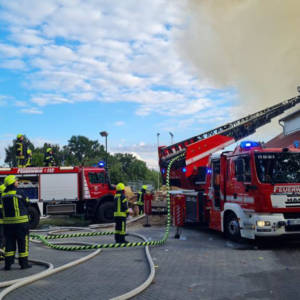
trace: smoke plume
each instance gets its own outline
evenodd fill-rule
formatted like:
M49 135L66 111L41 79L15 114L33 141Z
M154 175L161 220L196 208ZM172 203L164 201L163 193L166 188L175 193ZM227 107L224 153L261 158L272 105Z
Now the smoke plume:
M184 37L180 44L180 49L184 56L190 60L197 69L201 81L208 81L217 88L232 87L236 88L243 105L243 114L250 113L294 96L298 93L296 89L300 82L300 0L187 0L189 20L189 24Z

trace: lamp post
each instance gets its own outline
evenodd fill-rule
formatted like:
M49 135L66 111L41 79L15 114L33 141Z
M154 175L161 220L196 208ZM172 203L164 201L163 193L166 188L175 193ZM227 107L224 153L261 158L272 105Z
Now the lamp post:
M169 132L171 139L171 145L173 145L173 138L174 136L172 132Z
M159 190L160 178L160 166L158 165L159 168L157 180L157 190ZM157 133L157 150L158 152L159 144L159 139L160 133ZM159 161L159 154L158 156L158 163Z
M108 132L104 131L101 131L100 134L102 137L105 137L105 146L106 156L105 160L106 168L108 168L108 157L107 146L107 142Z

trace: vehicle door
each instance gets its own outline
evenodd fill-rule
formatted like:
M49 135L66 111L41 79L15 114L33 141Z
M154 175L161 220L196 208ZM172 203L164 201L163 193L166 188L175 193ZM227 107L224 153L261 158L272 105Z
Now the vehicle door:
M250 205L254 203L253 191L247 188L251 186L252 178L251 172L250 155L242 155L244 156L239 156L233 159L233 173L232 180L230 188L231 194L227 196L227 200L230 201L240 203L244 207Z
M88 171L88 177L87 175L91 196L91 197L95 199L100 198L107 193L108 188L107 187L107 180L105 172L93 171Z
M212 205L210 209L210 222L209 227L216 230L221 230L221 211L220 204L221 206L220 183L220 159L216 159L218 160L213 160L211 164L212 169L211 184L208 197L212 203Z

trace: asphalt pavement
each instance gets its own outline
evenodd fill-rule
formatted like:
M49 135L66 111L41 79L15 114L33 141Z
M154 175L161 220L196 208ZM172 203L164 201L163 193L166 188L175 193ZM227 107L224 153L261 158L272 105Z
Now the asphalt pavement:
M187 299L240 300L265 299L300 299L300 290L298 286L300 275L300 242L272 240L262 245L250 242L234 243L225 239L222 234L205 229L194 227L184 227L180 239L174 239L175 229L171 230L170 238L164 246L151 247L151 254L155 265L156 275L154 281L147 290L133 299L160 299L164 300ZM101 299L110 299L133 289L145 281L148 275L149 271L143 248L128 248L124 249L104 249L98 256L87 262L19 289L8 295L5 299ZM42 245L30 243L30 258L52 262L56 267L88 254L90 252L66 252L49 249ZM164 233L164 226L143 227L140 223L129 227L128 231L140 233L150 239L161 239ZM4 281L38 272L44 267L36 266L27 270L20 270L16 263L12 271L0 271L0 281ZM86 241L96 243L105 243L114 241L112 236L103 236L88 238L77 238L76 241ZM137 241L135 237L128 237L128 241Z

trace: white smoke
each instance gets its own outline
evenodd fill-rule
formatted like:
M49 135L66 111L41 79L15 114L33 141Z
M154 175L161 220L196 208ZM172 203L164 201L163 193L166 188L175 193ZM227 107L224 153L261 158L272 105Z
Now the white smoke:
M208 81L217 88L232 87L236 88L244 111L239 113L245 115L287 99L297 94L296 88L300 83L300 0L187 0L187 10L189 18L189 24L179 46L181 52L197 69L200 81Z

